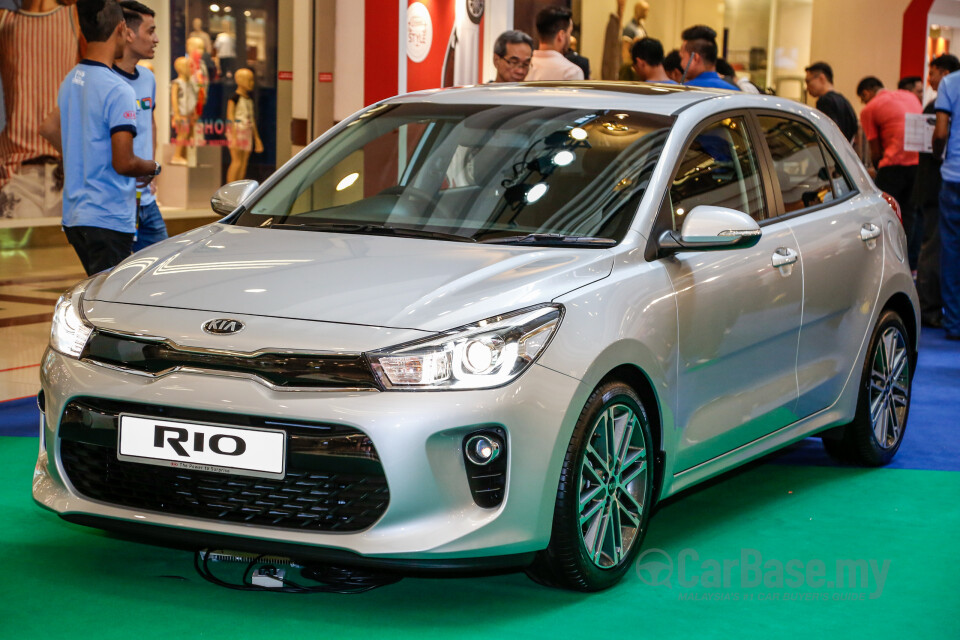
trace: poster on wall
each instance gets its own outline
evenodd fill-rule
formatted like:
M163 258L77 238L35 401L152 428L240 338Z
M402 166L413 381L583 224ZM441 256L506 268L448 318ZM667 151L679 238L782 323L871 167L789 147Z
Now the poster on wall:
M483 35L484 0L415 0L408 3L406 26L407 79L406 90L410 91L475 84L480 81L480 57Z

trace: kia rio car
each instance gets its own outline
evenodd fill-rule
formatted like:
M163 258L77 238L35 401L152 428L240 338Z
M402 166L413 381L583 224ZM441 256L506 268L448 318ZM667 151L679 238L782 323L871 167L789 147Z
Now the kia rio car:
M820 433L830 454L867 465L885 465L897 451L906 427L918 335L918 307L896 203L875 187L838 129L821 113L783 98L640 84L533 83L424 92L393 98L361 111L324 134L263 184L236 182L221 189L212 202L224 219L153 246L66 292L58 303L42 368L43 440L32 487L35 500L68 521L202 547L260 551L343 565L421 568L521 567L542 584L593 591L615 584L638 554L655 502L787 444Z

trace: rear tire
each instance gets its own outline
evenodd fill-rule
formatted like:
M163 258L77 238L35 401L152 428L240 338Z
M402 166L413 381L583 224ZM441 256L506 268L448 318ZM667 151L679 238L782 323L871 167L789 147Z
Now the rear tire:
M883 466L891 461L901 445L908 420L914 360L911 356L909 336L900 316L891 309L881 315L873 334L862 372L855 418L852 422L840 428L838 433L824 433L823 444L828 454L842 462L868 466Z
M592 393L580 415L564 459L556 501L551 541L547 549L539 553L527 573L536 582L549 586L581 591L599 591L615 585L629 569L641 546L652 508L655 460L648 418L642 402L632 388L620 382L612 381L601 385Z

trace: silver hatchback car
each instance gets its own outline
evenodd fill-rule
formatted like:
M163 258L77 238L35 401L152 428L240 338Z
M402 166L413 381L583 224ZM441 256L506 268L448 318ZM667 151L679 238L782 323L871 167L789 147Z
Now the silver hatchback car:
M918 306L896 202L877 190L839 130L819 112L785 99L641 84L531 83L414 93L373 105L331 129L265 182L227 184L212 201L224 219L161 243L78 285L59 300L42 369L43 441L32 488L35 501L69 521L202 547L268 552L311 561L402 570L517 566L545 585L593 591L617 583L637 555L655 502L802 438L820 433L830 454L867 465L885 465L899 449L906 426L918 336Z

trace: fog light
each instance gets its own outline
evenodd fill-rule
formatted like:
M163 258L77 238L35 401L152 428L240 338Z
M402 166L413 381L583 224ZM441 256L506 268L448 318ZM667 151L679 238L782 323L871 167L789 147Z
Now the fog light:
M475 435L468 440L465 447L465 451L466 455L471 462L477 465L481 466L489 464L499 456L501 448L500 442L493 438L485 435Z

